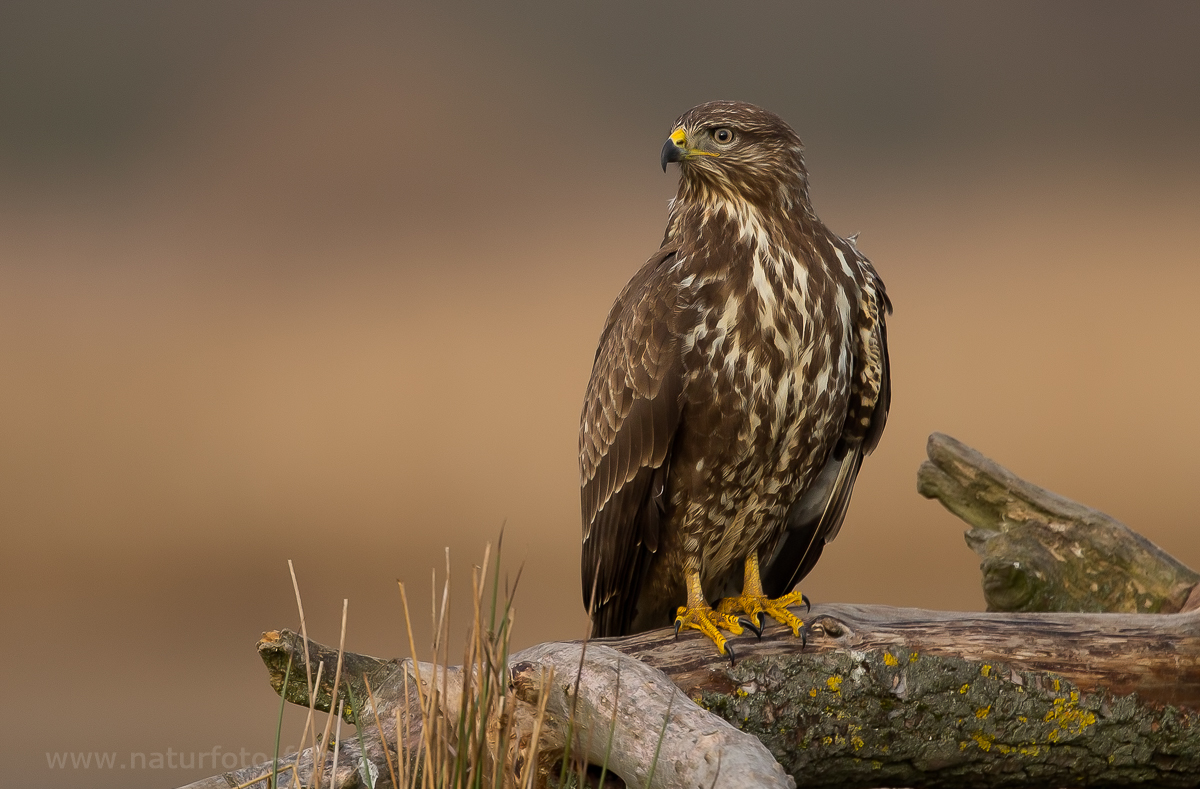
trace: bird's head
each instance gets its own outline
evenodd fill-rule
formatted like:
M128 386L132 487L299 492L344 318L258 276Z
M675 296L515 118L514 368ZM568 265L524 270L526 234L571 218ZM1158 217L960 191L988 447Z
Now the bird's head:
M689 110L678 119L661 152L661 162L664 172L668 163L679 162L681 169L681 193L693 188L701 192L713 190L749 198L757 193L778 193L780 187L794 187L807 191L807 178L802 157L803 145L794 130L777 115L749 103L732 101L715 101L699 105Z

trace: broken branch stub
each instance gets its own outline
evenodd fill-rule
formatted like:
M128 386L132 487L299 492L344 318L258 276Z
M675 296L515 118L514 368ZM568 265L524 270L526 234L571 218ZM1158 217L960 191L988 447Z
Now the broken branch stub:
M1193 571L1136 532L1107 515L1029 483L978 452L948 436L934 432L926 445L929 458L918 470L918 490L924 497L936 499L972 527L966 533L966 542L981 558L983 592L990 611L1067 611L1164 613L1181 612L1200 580L1200 573Z

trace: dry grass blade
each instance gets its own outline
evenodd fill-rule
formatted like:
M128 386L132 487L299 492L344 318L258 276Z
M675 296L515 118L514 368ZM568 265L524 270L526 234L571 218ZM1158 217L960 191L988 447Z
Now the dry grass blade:
M398 581L412 666L395 677L404 689L402 702L396 691L378 688L378 676L363 674L361 687L343 677L344 670L358 675L357 666L345 652L349 600L344 600L336 664L329 655L310 654L304 612L294 567L289 564L305 646L295 663L305 660L308 711L298 751L311 753L311 772L303 776L292 766L291 785L316 789L337 784L339 764L346 771L341 750L341 724L348 711L354 714L363 779L371 782L387 762L387 782L398 789L520 789L544 785L550 774L549 758L556 774L562 734L547 723L555 670L548 667L539 674L522 675L518 692L509 662L509 642L515 617L512 603L520 573L500 590L500 551L486 547L482 566L472 567L469 634L463 648L461 666L450 666L451 566L447 552L444 583L432 579L430 664L419 662L405 583ZM363 705L370 703L375 726L370 732L363 730ZM383 755L367 757L367 742L378 739ZM329 710L322 730L316 727L316 707ZM394 717L395 731L385 731L383 723L389 713ZM324 689L333 688L328 708L319 698ZM290 687L291 657L283 679L283 688ZM335 665L331 684L328 669ZM551 745L541 743L549 735Z
M333 789L333 783L336 778L338 759L340 751L340 730L342 719L344 701L339 700L337 707L337 720L334 737L332 764L330 772L330 789ZM317 788L319 789L319 781Z
M519 777L518 784L526 789L532 789L539 769L539 748L541 741L542 730L546 715L546 709L550 696L550 691L554 676L553 668L548 671L543 672L539 692L539 703L537 712L534 722L529 755L525 762L523 775Z
M423 724L422 728L423 744L422 753L412 760L413 766L413 787L417 777L417 764L424 763L424 775L431 775L432 767L433 749L430 741L431 731L428 722L426 695L422 690L423 682L418 678L414 678ZM408 603L404 583L398 581L398 585L401 596L410 651L414 672L417 671L417 656ZM411 720L411 710L407 709L407 692L406 694L406 720Z
M312 672L308 644L308 637L305 616L297 578L292 560L288 559L288 565L297 605L300 620L301 634L304 638L305 648L304 654L308 693L311 698L314 691L314 680Z
M231 789L246 789L251 786L264 780L270 779L272 777L272 773L264 773L253 778L241 784L236 785ZM279 768L280 771L290 770L295 773L295 764L288 764Z
M383 745L384 754L391 780L392 786L397 788L401 786L397 781L397 777L390 751L386 746L387 739L378 714L378 704L375 698L368 676L364 673L362 677L368 694L368 698L379 735L380 741ZM399 741L400 731L397 726L396 735Z
M451 569L449 549L447 546L445 553L446 576L443 585L440 613L437 619L438 628L435 632L435 665L440 665L442 682L439 699L444 700L449 698L449 689L448 685L450 676L448 655L449 643L449 622ZM455 745L452 740L450 721L443 715L438 715L437 719L440 748L441 775L454 774L449 762L456 759Z
M348 600L344 598L337 663L333 685L335 696L340 685L344 652L348 607ZM331 703L324 731L320 743L322 749L327 749L335 712L340 722L341 706ZM313 774L313 788L319 787L324 765L324 759L315 759L315 768Z
M303 752L313 723L315 714L315 689L320 680L323 664L319 667L315 681L312 673L305 613L303 607L301 595L293 562L289 558L288 563L289 570L297 605L301 631L305 646L304 654L308 697L310 701L307 715L297 752ZM294 770L288 786L294 786L299 780L298 775Z
M315 718L315 711L316 695L315 691L310 690L309 695L309 706L305 725L297 752L303 752L306 746L310 733L313 735L313 747L316 747L314 720ZM323 675L325 665L323 661L318 664L318 668L313 687L319 687L321 679Z
M549 694L544 691L536 708L520 711L511 694L508 660L508 643L513 624L512 595L516 586L499 591L499 551L493 553L490 546L485 550L483 566L472 568L471 628L464 647L462 667L448 667L450 604L450 564L444 584L433 586L434 598L441 597L440 605L434 603L431 613L435 629L432 664L418 664L404 585L400 584L417 686L417 702L425 736L419 740L420 753L403 753L399 770L402 785L433 789L489 789L534 786L544 768L540 763L537 742L542 734ZM420 777L408 775L406 764L423 765ZM543 691L549 690L550 677L542 677Z

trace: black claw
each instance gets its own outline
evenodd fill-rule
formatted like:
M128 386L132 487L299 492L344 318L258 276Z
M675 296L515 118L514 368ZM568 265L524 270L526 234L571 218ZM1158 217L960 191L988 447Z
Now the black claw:
M677 641L677 639L682 627L682 623L678 618L674 624L674 636Z
M800 631L800 635L802 642L802 650L806 647L809 629L809 626L806 624L801 627Z
M730 662L731 667L735 666L735 661L734 650L730 644L726 643L725 646Z
M762 628L761 622L757 625L743 617L739 617L738 621L740 625L754 633L761 640Z
M806 607L806 613L811 612L811 603L809 599L808 599L806 595L802 594L801 598Z

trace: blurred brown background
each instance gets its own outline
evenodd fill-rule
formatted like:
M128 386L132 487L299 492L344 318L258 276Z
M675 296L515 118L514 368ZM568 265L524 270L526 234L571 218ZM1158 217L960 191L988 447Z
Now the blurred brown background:
M342 599L350 599L349 648L386 656L407 654L396 578L408 582L423 644L427 640L430 574L450 547L462 619L469 568L505 523L506 574L525 564L517 600L516 645L582 636L575 445L579 405L601 323L617 291L658 244L676 176L658 171L658 150L676 115L704 99L741 97L780 112L806 140L816 208L838 233L858 232L897 305L890 327L895 396L887 434L862 474L848 524L803 588L815 600L981 609L977 564L955 520L913 490L928 432L947 431L1040 484L1116 515L1193 567L1200 567L1196 293L1200 282L1200 5L1189 3L928 3L446 4L144 3L5 2L0 8L0 519L3 541L0 761L13 785L174 787L216 771L196 755L270 752L279 707L252 646L263 629L299 625L285 560L295 560L313 637L336 644ZM96 752L116 754L113 768L51 767L48 757ZM283 741L298 739L301 716L287 714Z

